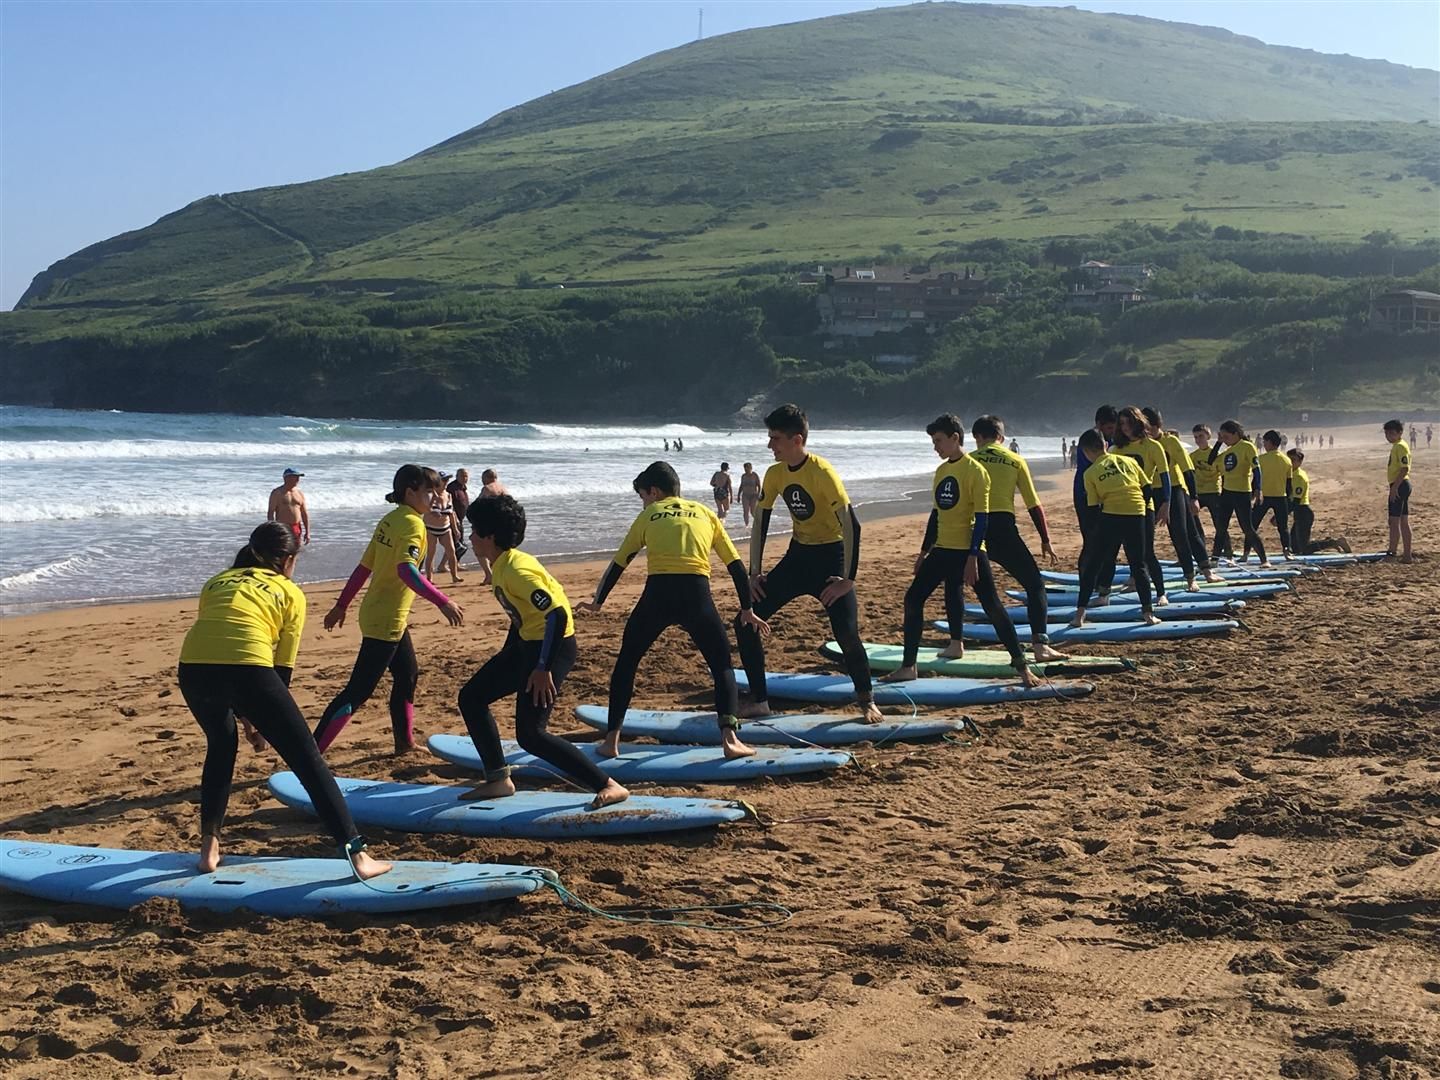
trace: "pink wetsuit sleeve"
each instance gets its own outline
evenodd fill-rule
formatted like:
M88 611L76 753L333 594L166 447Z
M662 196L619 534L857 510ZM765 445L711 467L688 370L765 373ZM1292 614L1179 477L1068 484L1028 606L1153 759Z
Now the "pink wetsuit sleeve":
M403 561L397 564L397 573L404 584L419 596L438 607L442 607L451 602L447 596L434 587L432 583L422 575L412 562Z
M336 606L342 609L347 609L350 604L368 579L371 573L370 569L362 565L357 565L342 590L336 602Z

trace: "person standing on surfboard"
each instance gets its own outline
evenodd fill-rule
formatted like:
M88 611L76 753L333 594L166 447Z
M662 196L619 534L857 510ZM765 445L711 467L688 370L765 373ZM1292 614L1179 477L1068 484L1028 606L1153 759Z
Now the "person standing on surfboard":
M1259 452L1246 435L1238 420L1230 419L1220 424L1217 443L1211 449L1207 460L1213 465L1219 460L1222 482L1220 516L1216 524L1217 532L1225 533L1233 514L1245 535L1245 551L1256 549L1260 568L1273 569L1266 556L1263 543L1252 519L1252 507L1261 502L1261 477L1258 464Z
M305 619L306 597L291 579L301 542L287 523L271 521L256 528L230 568L212 577L201 589L197 617L182 645L177 676L183 699L206 735L207 748L200 789L201 838L198 870L212 874L221 862L220 835L229 799L237 747L236 715L243 715L282 758L303 785L323 823L361 880L381 875L393 867L370 857L335 781L324 760L289 689Z
M1293 494L1293 467L1288 457L1279 452L1285 438L1273 428L1262 435L1262 444L1265 452L1259 455L1257 462L1261 478L1261 501L1252 514L1252 522L1257 531L1268 513L1273 513L1282 548L1282 557L1291 555L1291 540L1289 528L1290 505ZM1245 554L1248 560L1248 542Z
M471 738L485 765L485 780L460 798L467 800L507 797L516 793L490 705L504 697L515 694L515 732L521 748L552 765L595 795L590 807L596 809L628 799L629 791L603 772L572 743L547 731L558 691L579 658L572 607L562 587L534 557L520 550L527 524L524 508L509 494L473 502L467 513L473 550L491 564L496 599L510 618L510 628L501 650L489 659L459 692L458 705Z
M386 500L397 506L380 521L362 557L323 623L328 632L344 624L349 604L374 573L360 608L361 647L347 684L325 710L315 730L315 740L324 753L357 710L370 698L387 667L393 677L389 706L396 755L414 748L413 702L420 672L407 623L413 599L418 595L438 607L453 627L463 624L463 610L438 589L421 572L426 550L426 528L423 515L430 510L432 497L444 489L437 471L411 464L398 469Z
M1166 457L1169 471L1171 496L1165 523L1186 582L1186 591L1196 591L1196 567L1208 583L1221 580L1212 568L1199 522L1198 482L1194 462L1180 440L1177 431L1164 429L1162 413L1154 405L1141 408L1148 438L1159 443Z
M738 623L765 636L771 628L752 612L750 585L745 566L717 515L701 504L680 497L680 480L670 464L657 460L633 480L633 488L644 505L597 586L592 602L580 604L580 610L597 614L627 566L645 548L648 574L642 595L628 618L610 683L607 733L599 751L604 757L618 756L622 725L633 696L635 676L641 659L664 631L675 624L683 628L704 656L714 682L716 714L725 758L750 757L756 752L739 740L738 699L726 628L715 608L710 588L711 552L716 552L734 580L740 604Z
M1152 610L1149 572L1145 549L1147 530L1146 516L1153 497L1148 475L1141 464L1118 450L1106 450L1099 432L1085 432L1080 438L1081 452L1094 463L1087 468L1084 479L1088 503L1092 513L1092 548L1081 573L1075 613L1069 625L1073 628L1082 628L1091 596L1099 580L1113 575L1119 551L1124 548L1131 571L1132 586L1139 596L1143 622L1153 625L1160 621Z
M971 428L977 447L970 457L985 468L990 480L984 548L990 560L1010 573L1025 591L1034 658L1039 661L1063 659L1063 655L1050 645L1048 633L1048 606L1045 585L1033 555L1018 532L1013 498L1018 490L1041 539L1042 553L1053 566L1058 559L1051 545L1045 513L1037 494L1028 464L1022 456L1004 448L1004 422L998 416L984 415L975 420ZM960 640L959 626L952 628L952 645Z
M937 586L943 582L952 640L939 657L956 658L964 654L960 636L964 608L962 583L972 587L1008 653L1023 686L1035 684L1013 624L997 592L988 559L982 546L987 534L991 480L986 468L963 450L963 424L957 416L946 413L925 427L936 453L943 459L934 476L933 504L910 586L904 597L904 648L901 667L881 679L885 682L902 682L918 678L917 657L924 625L924 605Z
M801 595L815 596L826 609L866 723L878 723L884 718L874 702L867 654L859 634L855 578L858 568L861 525L840 478L828 461L808 452L808 418L795 404L785 404L772 411L764 420L769 434L768 445L776 460L762 481L759 511L751 537L750 580L755 619L763 621ZM741 708L742 719L769 715L764 646L757 628L736 619L737 644L750 687L751 703ZM793 520L792 540L783 558L767 573L762 565L770 518L777 501L783 501Z

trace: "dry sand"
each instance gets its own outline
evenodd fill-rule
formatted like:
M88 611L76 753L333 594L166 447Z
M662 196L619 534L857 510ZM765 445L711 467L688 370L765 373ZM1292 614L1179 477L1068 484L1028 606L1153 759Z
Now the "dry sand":
M795 909L787 927L747 934L616 924L566 911L549 893L486 908L383 919L294 920L186 915L157 902L127 915L0 894L0 1076L237 1076L792 1078L973 1077L1435 1077L1440 1071L1440 563L1427 554L1413 565L1366 565L1304 579L1295 594L1249 607L1250 631L1226 640L1138 647L1139 673L1105 678L1084 701L971 710L982 734L976 741L862 750L861 767L823 780L767 782L732 791L782 823L647 841L533 844L371 832L376 850L395 857L512 861L550 866L591 903L661 905L767 898ZM193 848L202 739L174 689L173 663L194 604L179 602L69 610L3 621L0 642L10 658L0 698L0 836L161 849ZM422 604L413 623L424 670L417 709L419 734L463 730L452 704L458 687L500 640L503 619L473 570L456 594L469 613L459 632ZM1358 453L1317 451L1310 462L1320 533L1342 529L1361 551L1383 546L1383 444ZM270 760L242 746L227 838L231 852L326 854L313 824L267 796ZM899 598L924 520L913 515L867 525L861 591L865 637L899 640ZM422 751L394 760L382 701L349 726L330 758L342 775L426 781L462 777ZM603 699L619 631L644 575L633 569L602 616L582 624L582 662L565 689L556 727L571 727L564 707ZM349 672L357 631L326 635L318 619L337 589L315 587L295 694L312 719ZM673 630L643 667L638 704L704 706L709 696L702 662ZM815 608L798 603L776 619L773 668L816 669L826 626ZM1417 547L1433 552L1437 452L1417 452ZM1067 490L1047 498L1063 558L1076 552ZM559 568L572 598L588 595L599 567L582 563ZM722 575L715 589L724 611L734 608Z

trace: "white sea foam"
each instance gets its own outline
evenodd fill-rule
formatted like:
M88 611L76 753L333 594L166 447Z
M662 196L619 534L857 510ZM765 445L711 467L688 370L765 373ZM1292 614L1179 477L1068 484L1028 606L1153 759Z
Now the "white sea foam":
M32 569L0 578L0 590L11 590L66 576L76 576L95 560L86 553L81 553L70 557Z

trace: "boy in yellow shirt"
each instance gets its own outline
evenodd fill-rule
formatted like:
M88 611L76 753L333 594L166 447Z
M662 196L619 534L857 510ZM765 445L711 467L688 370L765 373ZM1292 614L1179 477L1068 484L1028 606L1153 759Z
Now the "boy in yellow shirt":
M1408 518L1408 502L1412 489L1410 481L1411 461L1411 449L1403 438L1404 426L1397 418L1386 422L1383 428L1385 438L1392 445L1387 465L1389 538L1387 553L1395 555L1398 547L1403 544L1402 563L1412 562L1412 541L1410 524Z

